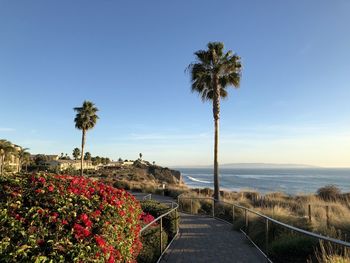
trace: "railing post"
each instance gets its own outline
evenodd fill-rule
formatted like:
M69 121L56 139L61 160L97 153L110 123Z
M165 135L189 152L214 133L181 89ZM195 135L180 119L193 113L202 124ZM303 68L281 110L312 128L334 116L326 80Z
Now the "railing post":
M232 223L234 224L235 210L235 208L233 204L232 206Z
M162 239L162 218L160 218L160 256L162 253L162 242L163 244Z
M191 197L191 209L190 214L193 214L193 199Z
M212 216L214 219L215 215L215 201L213 198L212 212Z
M268 257L268 250L269 234L269 221L266 217L266 221L265 236L265 250L266 250L265 252Z
M308 213L309 223L313 222L312 221L311 210L311 206L309 203L308 208Z
M178 233L179 229L178 228L178 212L176 207L175 212L175 218L176 222L175 220L176 233Z
M246 227L245 231L246 229L246 234L248 234L248 216L246 208L245 211L245 229Z

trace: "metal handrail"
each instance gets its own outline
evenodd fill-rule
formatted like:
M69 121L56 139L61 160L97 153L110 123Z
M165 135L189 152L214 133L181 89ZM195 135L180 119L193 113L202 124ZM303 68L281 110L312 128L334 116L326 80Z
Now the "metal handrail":
M324 236L323 235L312 232L295 227L284 223L269 217L258 212L240 205L238 205L226 202L220 202L230 205L232 205L238 208L249 211L249 212L264 218L276 224L293 231L301 233L305 235L309 236L326 241L327 241L348 247L350 247L350 243L348 242L333 238Z
M245 227L248 227L248 223L249 219L247 212L254 214L265 219L265 237L266 253L268 252L268 246L269 238L268 240L269 226L269 221L275 224L283 227L292 231L297 232L310 237L329 242L346 247L350 248L350 243L348 242L333 238L324 236L323 235L308 231L286 224L275 219L269 217L251 209L243 206L223 201L219 201L211 197L181 197L185 194L178 195L178 202L180 205L180 200L191 200L191 215L192 213L192 200L210 200L213 202L212 211L212 217L215 218L215 203L226 204L232 206L233 210L232 211L232 219L234 223L235 215L234 208L238 208L244 210ZM241 232L246 236L253 245L257 247L260 252L265 256L268 261L272 262L268 257L268 255L264 253L261 248L256 245L251 239L248 234L241 228ZM232 223L225 220L223 221L227 222L231 224Z
M161 259L163 255L167 250L178 235L179 233L178 215L178 211L179 205L175 202L167 201L163 201L160 203L171 203L171 207L169 211L159 216L152 221L141 229L139 235L141 236L143 231L144 231L158 221L160 221L159 227L160 237L160 255L156 263L160 262ZM163 217L167 216L168 215L173 212L175 212L176 233L168 244L163 251L163 240L162 236L163 230Z
M140 234L141 233L150 226L157 222L157 221L161 219L172 212L173 212L179 208L177 207L179 207L177 203L173 202L170 203L175 204L175 207L170 210L167 212L161 215L145 226L140 230ZM177 230L178 232L178 227Z
M150 194L152 193L148 194L144 196L143 196L142 200L151 200L152 198L152 194Z

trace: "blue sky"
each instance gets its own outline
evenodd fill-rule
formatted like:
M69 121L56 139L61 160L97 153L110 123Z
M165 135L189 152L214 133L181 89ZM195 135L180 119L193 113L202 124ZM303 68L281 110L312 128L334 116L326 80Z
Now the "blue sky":
M194 60L193 52L205 48L208 41L223 41L226 47L240 55L244 66L240 90L231 89L229 98L222 102L220 156L220 163L246 162L300 163L327 166L350 166L350 88L350 2L346 0L271 1L194 1L60 1L26 1L0 0L0 137L30 148L33 153L71 153L73 148L80 145L80 132L74 128L72 107L78 106L86 99L95 102L100 111L100 119L95 128L88 133L86 149L94 155L102 155L117 158L135 159L141 151L146 159L165 165L185 165L208 164L212 163L213 127L211 104L202 102L196 94L191 94L189 76L184 71L187 65Z

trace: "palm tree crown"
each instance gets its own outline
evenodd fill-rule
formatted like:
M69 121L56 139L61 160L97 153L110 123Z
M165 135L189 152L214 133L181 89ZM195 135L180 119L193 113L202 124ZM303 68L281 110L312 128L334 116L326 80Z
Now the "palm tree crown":
M83 166L84 154L85 138L87 130L93 129L96 123L99 118L96 113L97 113L98 109L95 105L95 104L89 101L84 101L82 107L75 107L74 109L77 113L75 119L74 118L75 123L75 127L80 130L82 130L82 139L80 156L81 158L81 177L83 174Z
M15 151L15 149L12 144L12 143L4 139L0 139L0 172L2 176L3 174L5 163L5 158L11 154Z
M196 57L197 61L190 64L188 68L191 73L191 88L192 92L198 92L200 95L203 101L213 100L215 95L215 82L217 82L219 89L219 96L224 99L228 94L226 89L229 85L238 88L240 84L241 71L241 67L240 57L236 55L231 51L224 53L223 49L225 44L218 42L210 42L207 46L209 50L200 50L194 53Z
M187 69L191 72L191 88L192 92L198 92L200 95L203 101L211 100L213 103L213 114L215 127L214 142L214 198L219 200L218 156L218 152L220 107L220 98L224 98L228 96L227 87L231 86L238 88L240 83L241 71L242 65L241 67L240 57L233 53L232 51L224 52L224 44L219 42L209 42L207 46L208 50L200 50L194 53L196 57L196 61L190 64Z
M86 131L93 128L99 118L96 113L97 113L98 109L95 105L95 104L89 101L84 101L82 107L75 107L74 109L77 113L75 119L74 118L75 123L75 127L80 130L84 130Z
M20 148L22 149L18 150L16 154L19 160L18 172L21 172L22 168L22 165L25 163L29 162L30 158L30 153L28 152L29 148Z

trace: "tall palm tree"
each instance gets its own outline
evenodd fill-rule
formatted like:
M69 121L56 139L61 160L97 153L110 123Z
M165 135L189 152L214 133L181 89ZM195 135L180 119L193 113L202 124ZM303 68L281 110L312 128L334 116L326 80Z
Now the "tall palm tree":
M10 155L10 154L14 152L14 147L11 142L7 141L8 140L1 139L0 142L0 172L2 177L4 169L5 163L5 158Z
M95 105L95 104L89 101L84 101L82 107L75 107L74 109L77 113L75 119L74 118L75 123L75 127L80 130L82 130L82 134L81 151L80 155L81 159L81 176L83 175L83 171L84 149L86 136L86 132L91 129L95 126L97 121L99 118L96 113L97 113L98 109Z
M203 101L211 100L213 104L213 113L215 130L214 141L214 198L219 200L219 188L218 165L218 152L219 130L220 108L220 99L228 96L227 87L232 86L235 88L239 87L241 75L241 64L240 57L233 53L232 51L224 52L224 44L219 42L209 42L207 45L208 50L200 50L194 53L196 57L196 61L190 64L187 69L190 71L191 77L191 88L192 92L198 92L200 95Z
M22 168L22 166L30 157L30 153L26 150L29 150L29 148L22 148L16 152L16 154L18 158L19 162L18 169L18 173L20 173Z

